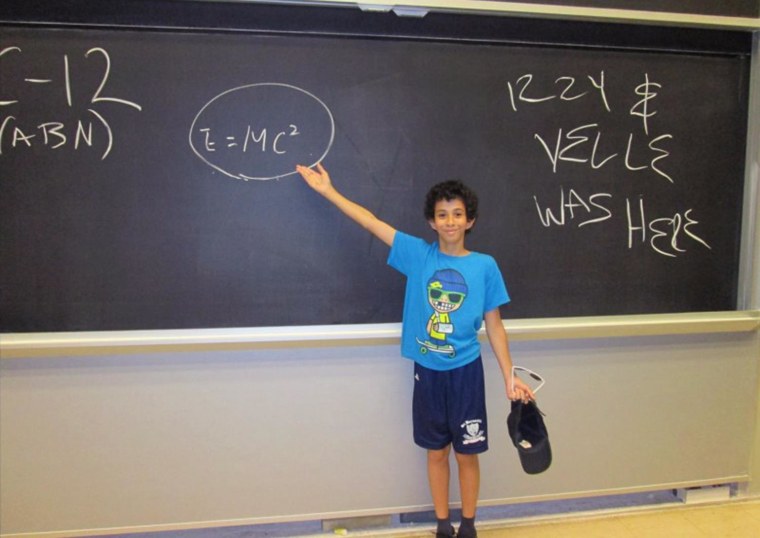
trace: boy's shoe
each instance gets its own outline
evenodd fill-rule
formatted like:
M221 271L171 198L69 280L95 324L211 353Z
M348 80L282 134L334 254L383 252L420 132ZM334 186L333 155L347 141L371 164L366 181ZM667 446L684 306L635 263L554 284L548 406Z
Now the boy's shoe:
M456 535L457 538L477 538L477 532L475 527L465 528L461 527Z
M435 536L437 537L435 538L454 538L457 536L455 530L455 529L452 525L448 533L442 532L436 532Z

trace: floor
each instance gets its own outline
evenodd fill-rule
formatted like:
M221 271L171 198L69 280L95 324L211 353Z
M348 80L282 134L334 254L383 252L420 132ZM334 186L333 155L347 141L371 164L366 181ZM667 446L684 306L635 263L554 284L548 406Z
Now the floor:
M485 509L478 523L478 538L705 538L760 538L760 498L736 499L717 503L685 504L674 497L671 492L641 494L557 502L535 503L529 506L513 506ZM432 538L434 525L429 518L427 522L407 523L397 521L390 527L371 529L337 529L333 532L325 531L319 522L160 532L121 535L117 538L337 538L343 536L347 538Z
M540 522L530 518L490 521L479 524L478 538L704 538L760 538L760 500L743 501L739 500L716 504L688 505L657 507L624 511L581 513L566 517L539 518ZM418 529L407 532L398 530L392 531L336 532L335 535L358 538L378 537L383 538L429 538L433 536L432 529ZM323 538L329 534L320 534Z
M488 525L479 530L479 538L527 538L550 537L572 538L576 537L591 538L601 537L628 538L677 538L681 537L688 538L716 537L725 538L757 538L760 534L760 501L741 501L715 505L671 507L628 513L594 517L579 516L570 520L502 526Z

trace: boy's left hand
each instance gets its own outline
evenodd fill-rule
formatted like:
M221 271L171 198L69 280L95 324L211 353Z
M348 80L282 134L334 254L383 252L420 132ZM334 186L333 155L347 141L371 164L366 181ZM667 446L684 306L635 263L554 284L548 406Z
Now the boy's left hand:
M511 386L511 380L507 382L507 395L509 399L513 401L520 400L526 403L531 400L535 400L535 395L530 387L515 375L514 380L514 386Z

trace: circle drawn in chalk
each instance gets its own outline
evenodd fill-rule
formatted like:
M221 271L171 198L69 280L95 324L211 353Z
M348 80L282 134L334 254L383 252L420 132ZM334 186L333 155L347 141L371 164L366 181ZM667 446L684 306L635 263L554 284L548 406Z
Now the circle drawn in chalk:
M190 127L189 140L192 151L206 164L229 177L246 180L269 180L282 178L296 173L295 168L297 164L315 165L325 158L333 143L335 128L333 116L326 104L313 94L296 86L282 83L258 83L238 87L222 92L203 106L194 119Z

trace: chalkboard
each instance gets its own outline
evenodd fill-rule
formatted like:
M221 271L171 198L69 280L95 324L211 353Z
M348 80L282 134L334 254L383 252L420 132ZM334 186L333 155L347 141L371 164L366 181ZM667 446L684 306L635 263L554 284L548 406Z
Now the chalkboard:
M293 175L294 164L324 162L341 191L400 229L434 240L421 212L422 198L431 184L455 176L471 184L481 197L481 215L467 246L496 256L513 299L502 314L512 318L734 310L736 305L747 109L749 52L715 54L415 39L5 26L0 37L0 332L14 332L234 327L394 322L400 319L404 280L385 264L388 249L346 219Z

